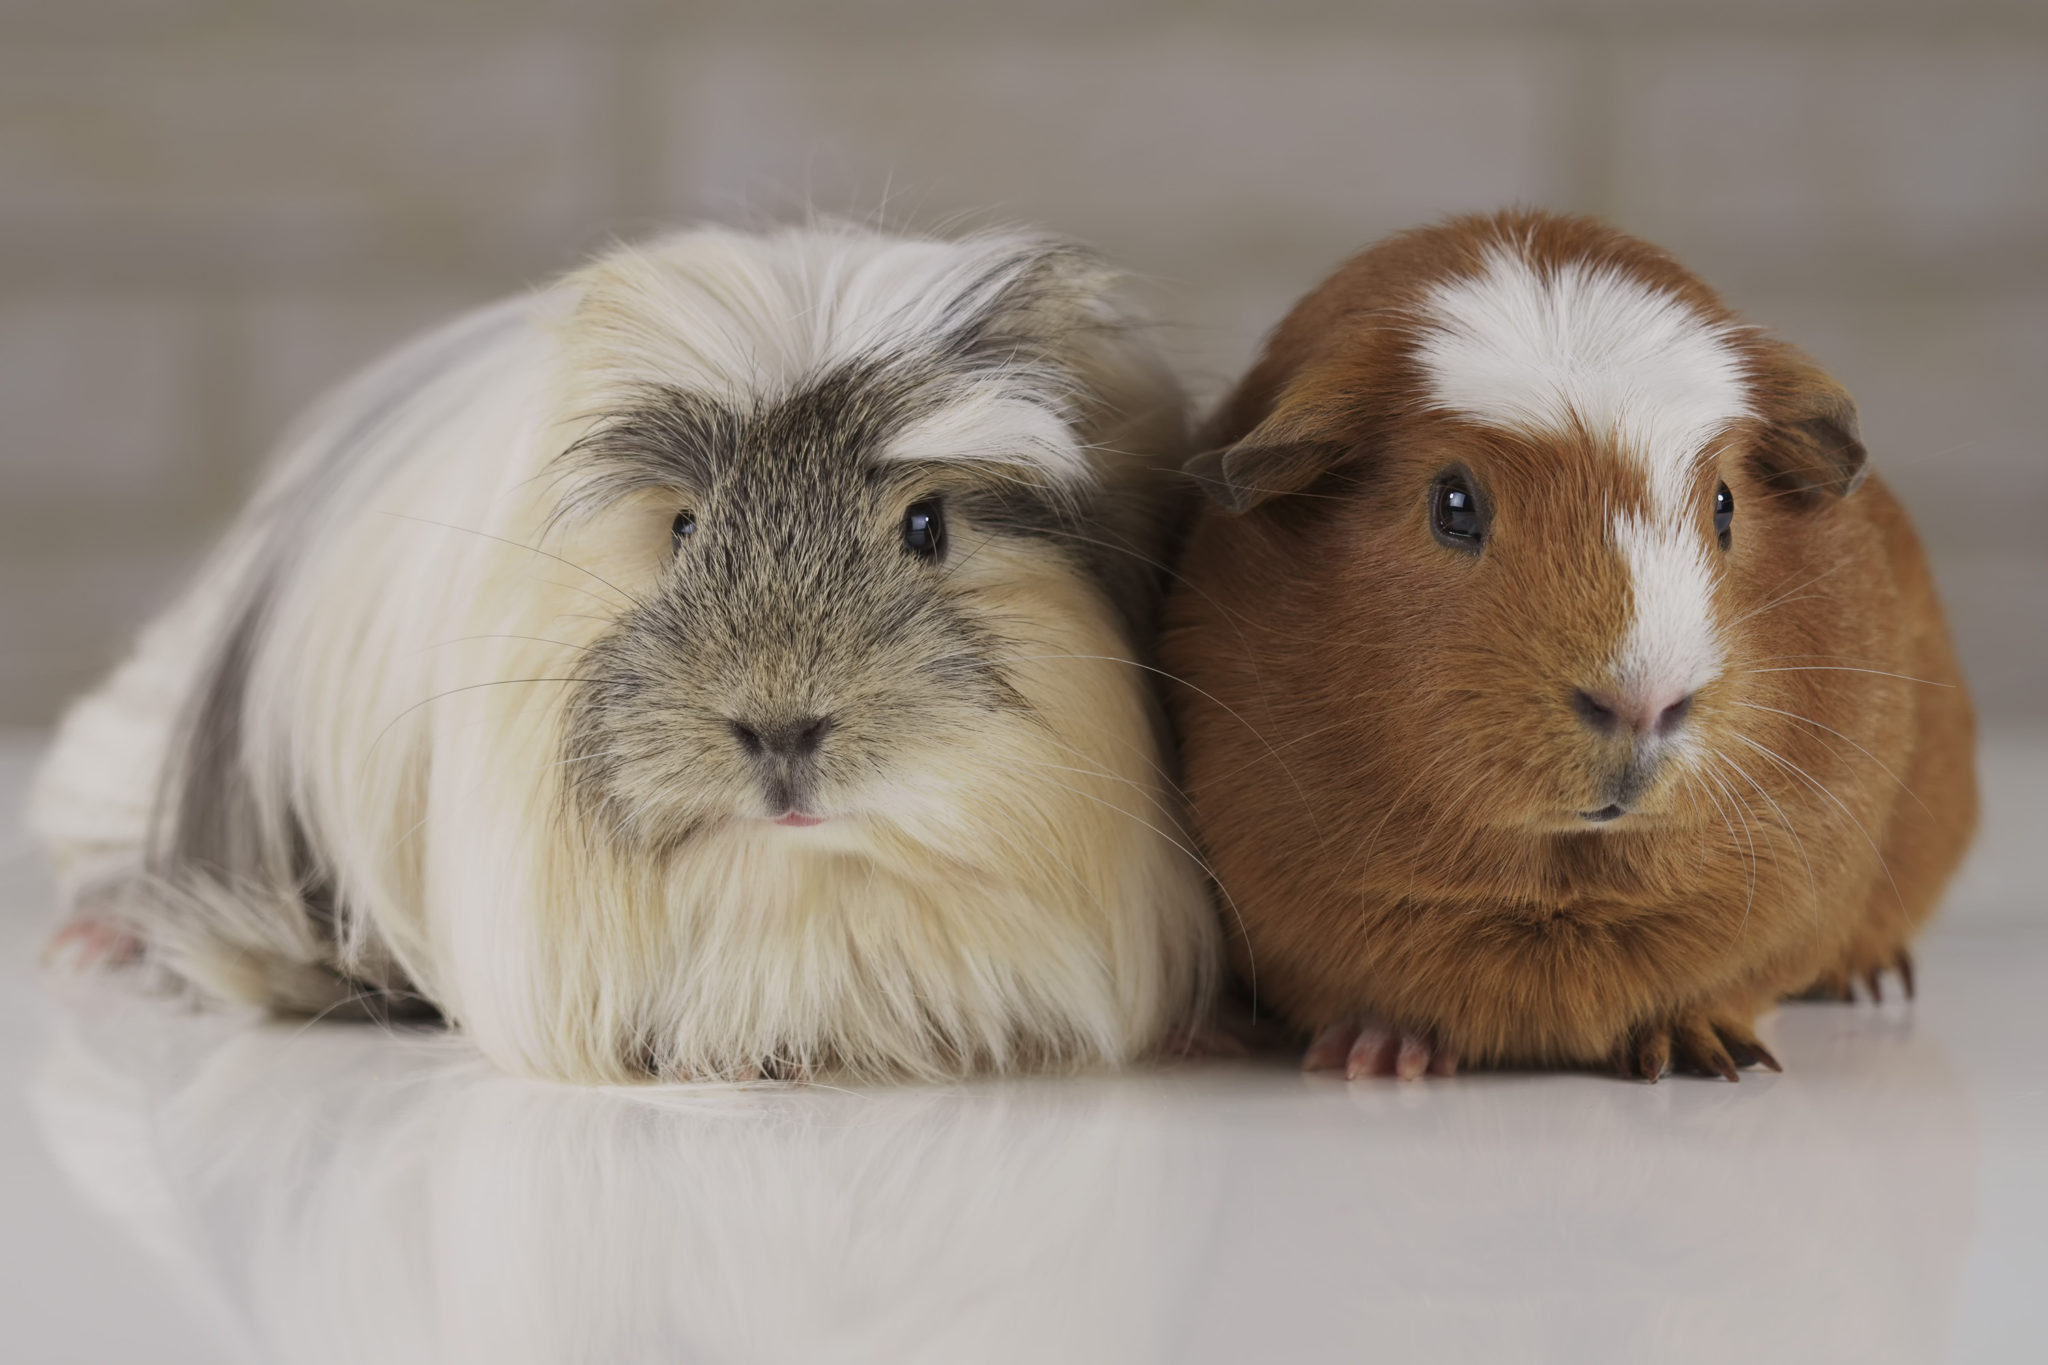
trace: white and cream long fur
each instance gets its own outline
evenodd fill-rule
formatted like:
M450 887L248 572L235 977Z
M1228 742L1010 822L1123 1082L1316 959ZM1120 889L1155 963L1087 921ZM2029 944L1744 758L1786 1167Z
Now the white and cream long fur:
M1218 937L1204 881L1182 832L1144 659L1172 469L1185 454L1182 397L1092 256L1052 241L1006 233L948 242L813 225L760 234L705 228L613 252L557 285L480 311L391 355L315 409L198 581L62 724L33 811L76 915L135 935L147 957L207 997L306 1012L418 998L455 1021L504 1069L586 1082L813 1073L914 1076L1126 1062L1198 1019L1211 992ZM836 717L811 783L826 823L798 830L775 824L733 733L754 707ZM929 566L900 553L899 509L911 497L943 498L949 549ZM687 544L671 524L686 509L702 522Z

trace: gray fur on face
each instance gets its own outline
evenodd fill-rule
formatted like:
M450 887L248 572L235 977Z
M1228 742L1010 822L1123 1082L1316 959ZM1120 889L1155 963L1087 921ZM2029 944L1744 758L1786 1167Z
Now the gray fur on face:
M1039 404L1065 426L1090 402L1067 367L1082 327L1111 326L1072 304L1073 277L1089 258L1059 244L1033 243L998 261L956 296L954 323L904 349L840 362L785 395L744 399L668 386L650 387L598 421L561 459L558 520L583 518L629 497L650 495L697 520L656 587L584 656L568 713L563 762L575 800L623 842L670 844L723 817L827 812L874 781L916 781L905 754L971 753L973 732L995 711L1024 707L1005 673L1000 624L954 574L955 560L989 538L1032 539L1102 587L1135 642L1149 633L1157 593L1156 508L1135 505L1132 490L1053 478L1042 464L964 459L923 466L883 458L891 438L980 388L998 385L1008 401ZM929 563L903 551L902 520L910 504L935 497L960 534L948 558Z
M578 799L603 812L613 835L634 842L673 843L708 819L824 810L868 781L894 774L907 737L926 745L966 738L983 713L1024 707L1004 673L1003 649L952 576L964 536L1045 535L1073 518L1073 499L994 472L879 459L887 438L956 394L945 369L925 357L843 366L783 399L741 411L705 396L664 389L609 423L571 455L600 465L599 478L671 490L675 508L694 514L697 530L681 541L658 586L585 656L570 711L566 756ZM946 553L928 561L903 548L906 510L929 500L959 527Z

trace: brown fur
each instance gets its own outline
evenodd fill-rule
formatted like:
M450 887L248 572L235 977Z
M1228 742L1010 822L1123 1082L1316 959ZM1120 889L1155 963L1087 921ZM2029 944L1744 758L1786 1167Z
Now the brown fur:
M1665 1059L1726 1074L1750 1056L1755 1016L1780 997L1901 968L1974 829L1973 716L1920 545L1900 504L1863 467L1851 403L1809 359L1755 331L1739 334L1761 420L1739 424L1701 474L1703 507L1725 479L1738 509L1715 605L1728 660L1687 720L1709 756L1695 768L1662 771L1636 814L1601 828L1580 821L1618 759L1569 710L1570 689L1608 656L1629 614L1627 572L1605 533L1607 511L1645 498L1643 481L1597 440L1508 435L1425 406L1409 309L1431 283L1474 271L1489 235L1526 234L1538 262L1606 261L1680 296L1711 320L1731 319L1721 301L1666 254L1590 220L1517 214L1465 219L1395 237L1354 259L1298 304L1211 424L1211 453L1189 467L1217 496L1195 514L1162 646L1196 819L1227 901L1238 967L1259 1002L1305 1030L1369 1018L1484 1064L1588 1065L1622 1059L1653 1077ZM1461 461L1493 489L1499 512L1486 552L1476 560L1435 543L1428 528L1427 492L1438 471Z

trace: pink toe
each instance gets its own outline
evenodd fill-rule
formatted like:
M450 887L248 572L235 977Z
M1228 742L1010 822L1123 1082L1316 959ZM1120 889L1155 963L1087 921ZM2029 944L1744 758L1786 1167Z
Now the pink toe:
M45 964L63 963L74 970L85 971L102 965L119 966L136 960L141 954L141 941L124 929L96 920L75 920L61 927L47 944L41 957Z
M1340 1023L1327 1026L1319 1032L1309 1046L1303 1060L1303 1071L1343 1070L1357 1032L1357 1025L1350 1023Z
M1346 1066L1347 1079L1354 1080L1364 1076L1378 1076L1391 1074L1394 1066L1398 1038L1391 1030L1371 1025L1360 1032L1350 1051Z
M1432 1050L1428 1040L1418 1035L1402 1034L1400 1039L1393 1070L1398 1078L1405 1081L1420 1078L1429 1068Z

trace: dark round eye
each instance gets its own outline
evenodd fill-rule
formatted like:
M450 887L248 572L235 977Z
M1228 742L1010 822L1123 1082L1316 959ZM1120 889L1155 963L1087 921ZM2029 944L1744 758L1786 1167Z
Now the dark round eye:
M906 509L902 523L902 542L905 552L929 560L937 560L943 556L946 546L945 524L941 502L934 497L913 503Z
M1431 521L1433 533L1439 541L1453 548L1476 554L1484 541L1487 518L1468 477L1459 470L1440 474L1431 489Z
M1730 547L1732 540L1731 528L1734 511L1734 500L1728 488L1724 482L1717 488L1713 505L1713 527L1723 550Z
M672 544L675 549L680 550L684 539L695 534L697 529L697 520L693 511L685 510L677 514L672 524Z

